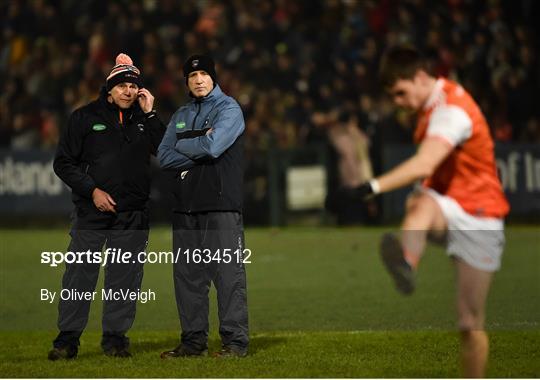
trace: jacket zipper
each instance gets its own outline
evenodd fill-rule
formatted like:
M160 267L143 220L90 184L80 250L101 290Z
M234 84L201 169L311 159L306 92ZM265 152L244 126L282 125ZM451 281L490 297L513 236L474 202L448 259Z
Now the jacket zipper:
M193 131L196 125L196 121L201 109L201 104L202 103L198 102L198 109L196 114L193 120L192 127L191 131L192 130Z
M199 186L204 173L205 167L206 166L202 166L200 175L199 176L197 183L195 187L195 188L197 191ZM193 196L190 201L190 205L188 208L188 213L191 213L191 209L193 208Z
M120 109L119 111L119 118L118 122L120 129L125 141L128 143L131 143L131 139L129 137L126 132L126 127L124 123L123 113Z
M201 109L201 102L197 102L198 107L197 112L193 120L192 124L192 128L191 130L193 131L196 125L196 121L200 113ZM204 167L202 167L202 169L198 179L197 184L195 188L197 190L199 185L204 171ZM190 205L188 208L188 213L190 213L192 208L193 208L193 196L192 199L190 201Z

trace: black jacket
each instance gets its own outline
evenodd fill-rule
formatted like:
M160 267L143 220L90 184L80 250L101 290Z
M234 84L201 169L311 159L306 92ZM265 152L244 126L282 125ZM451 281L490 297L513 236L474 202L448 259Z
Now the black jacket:
M60 139L54 161L54 171L72 190L73 203L80 207L95 207L92 200L92 192L96 187L110 194L116 204L116 211L138 210L144 208L149 197L150 185L150 155L155 154L166 128L154 112L145 115L136 101L130 109L121 111L117 105L107 102L107 92L103 87L98 99L74 111L69 120L68 125ZM122 112L123 123L120 123L120 112Z
M205 98L195 99L179 109L172 117L158 152L158 158L163 169L174 171L175 178L173 190L176 199L174 211L188 213L215 211L242 211L243 201L243 175L244 159L243 136L245 125L241 108L234 99L224 94L217 84ZM211 128L211 133L205 134Z

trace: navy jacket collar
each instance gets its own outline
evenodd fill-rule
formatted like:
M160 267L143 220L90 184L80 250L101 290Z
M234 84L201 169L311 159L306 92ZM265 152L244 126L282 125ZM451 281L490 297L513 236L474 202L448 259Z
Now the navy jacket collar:
M221 89L218 84L215 84L215 86L211 92L206 96L201 98L195 98L194 97L193 102L198 103L207 103L205 102L213 101L223 96L224 95ZM192 96L191 92L190 91L190 96Z

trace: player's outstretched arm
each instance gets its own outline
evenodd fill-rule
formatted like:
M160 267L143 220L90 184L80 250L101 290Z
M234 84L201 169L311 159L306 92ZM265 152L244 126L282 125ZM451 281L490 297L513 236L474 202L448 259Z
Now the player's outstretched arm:
M375 179L379 187L378 192L388 192L411 184L418 180L431 176L438 166L444 161L454 148L449 142L435 136L425 138L421 144L416 154L386 173Z
M411 184L418 180L431 176L436 169L446 158L455 147L443 138L433 136L425 139L420 146L416 154L386 173L363 184L355 188L344 188L340 189L340 197L349 201L355 202L369 199L375 195L384 192L388 192Z

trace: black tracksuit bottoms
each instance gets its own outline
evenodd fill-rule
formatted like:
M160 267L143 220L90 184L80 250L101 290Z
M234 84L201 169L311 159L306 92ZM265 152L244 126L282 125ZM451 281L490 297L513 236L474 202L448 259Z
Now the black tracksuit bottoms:
M146 250L148 238L148 210L137 210L114 213L102 213L96 210L77 209L70 234L72 238L67 252L102 252L104 245L109 248L131 253L132 257L127 263L111 262L109 257L104 272L104 291L110 294L109 290L117 294L121 291L139 291L143 276L143 261L137 259L137 254ZM126 299L103 299L102 321L103 335L101 345L104 350L127 347L130 343L125 334L133 325L136 309L136 300ZM59 334L53 343L54 347L78 346L80 337L87 323L92 300L82 299L60 299L58 322ZM78 293L85 292L94 292L102 263L88 263L85 256L84 263L67 263L62 282L62 289L68 289ZM93 298L97 301L102 299L102 293L96 292ZM102 259L106 255L103 250Z
M209 325L208 319L209 311L209 290L212 281L217 291L219 330L223 346L232 347L243 351L247 350L249 340L248 335L248 316L247 303L243 222L241 212L219 212L181 213L173 213L173 248L178 259L173 266L174 283L177 306L182 329L181 338L182 344L200 352L207 348Z

